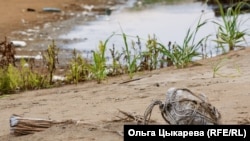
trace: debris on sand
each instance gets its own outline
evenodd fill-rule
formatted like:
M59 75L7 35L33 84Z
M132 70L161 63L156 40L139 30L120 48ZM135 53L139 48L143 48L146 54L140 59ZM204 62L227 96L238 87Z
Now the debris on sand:
M10 128L11 134L13 134L17 136L32 134L36 132L44 131L45 130L55 124L59 124L74 123L74 121L70 120L63 121L59 121L49 120L37 118L24 118L20 116L13 114L10 118Z
M207 98L204 94L201 94L197 95L190 90L186 88L170 88L167 92L166 96L166 100L167 101L163 102L159 100L154 101L149 105L144 114L144 124L148 124L153 108L155 105L159 105L160 110L163 118L168 124L173 125L185 125L183 124L192 125L216 125L220 124L221 116L220 112L214 106L210 104Z
M23 41L11 41L12 44L16 47L23 47L27 46L27 43Z
M61 9L57 8L49 7L45 7L47 8L43 8L43 12L61 12Z

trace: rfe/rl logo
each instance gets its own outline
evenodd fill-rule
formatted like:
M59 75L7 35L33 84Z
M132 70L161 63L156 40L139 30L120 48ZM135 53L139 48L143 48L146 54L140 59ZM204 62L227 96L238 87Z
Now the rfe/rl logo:
M225 136L244 136L244 134L240 132L242 131L239 129L210 129L210 136L222 136L220 135Z

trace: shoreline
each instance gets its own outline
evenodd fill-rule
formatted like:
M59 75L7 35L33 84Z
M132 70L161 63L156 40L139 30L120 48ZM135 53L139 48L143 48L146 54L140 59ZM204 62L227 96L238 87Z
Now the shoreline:
M42 6L36 6L39 4L34 4L31 1L31 4L23 4L30 7L33 5L38 9L33 8L36 11L29 11L23 8L23 6L19 6L18 8L22 7L22 9L16 9L17 11L22 10L21 15L27 16L26 18L31 20L26 20L21 17L20 18L21 23L15 22L19 19L12 14L12 17L8 17L10 18L15 17L15 21L11 20L8 22L13 22L9 24L7 21L0 26L0 29L3 29L0 35L2 42L6 37L8 41L17 40L23 41L27 43L27 47L17 48L17 51L26 50L26 51L31 50L38 50L45 49L53 39L56 39L59 35L69 31L71 27L75 24L73 20L78 16L83 16L83 12L87 10L83 8L83 5L95 5L96 7L101 6L105 6L116 5L120 2L116 0L109 1L107 0L100 0L96 1L86 0L78 1L80 0L65 0L61 3L57 0L51 5L58 5L50 8L58 8L62 12L43 12L41 7L44 5L49 5L46 0ZM60 41L62 44L66 42L72 42L65 40ZM91 20L91 17L86 17L86 21ZM7 25L13 25L14 25L8 28ZM9 2L5 5L10 5ZM24 0L25 2L31 0ZM0 8L1 10L1 5Z
M96 18L89 16L84 15L84 13L85 9L81 6L78 5L78 8L75 8L74 11L70 10L67 12L63 12L63 16L68 17L67 18L57 21L44 22L44 23L41 29L38 25L34 25L33 27L26 29L18 31L14 31L17 35L18 38L24 38L25 41L29 41L27 47L19 48L17 48L17 55L23 55L27 56L30 55L35 56L40 54L41 52L46 50L49 44L50 45L54 40L56 45L59 49L60 49L58 57L59 62L58 69L62 70L62 69L66 70L71 59L72 59L72 55L73 49L61 48L60 46L63 44L67 44L71 42L75 42L82 41L79 39L59 39L58 36L68 32L72 29L71 28L78 24L79 21L84 22L94 21L97 20ZM34 37L33 40L28 40L33 37ZM108 4L105 5L101 4L102 7L107 5ZM57 14L57 12L55 13L50 13L53 14ZM62 16L60 13L59 16L61 15ZM81 20L78 19L81 18ZM25 32L26 34L23 33Z
M113 117L117 116L117 109L137 113L141 116L152 100L159 99L164 100L166 90L171 87L184 87L196 92L200 92L206 95L211 103L217 107L222 115L222 120L223 124L250 124L249 101L250 94L248 90L250 77L249 68L249 57L250 49L240 50L205 60L198 61L203 65L180 69L166 68L140 74L135 74L143 79L137 81L121 84L120 83L126 81L127 76L122 76L111 78L104 84L96 84L96 82L80 83L77 85L70 85L48 89L44 89L24 92L20 94L11 95L0 99L1 114L0 121L1 126L0 139L4 139L8 138L12 141L26 141L31 140L36 141L33 136L49 140L59 137L65 139L69 136L73 137L78 136L80 141L84 137L89 136L101 141L110 141L110 137L120 140L116 134L110 134L102 138L86 133L87 126L82 128L81 132L70 132L78 126L74 125L69 127L65 125L69 131L65 132L65 130L57 126L54 126L44 132L34 134L21 137L10 136L9 131L9 115L16 114L26 117L30 117L59 120L68 120L70 119L82 121L90 125L100 125L115 130L120 130L126 122L122 121L112 122ZM227 57L229 61L219 71L226 76L220 76L212 77L212 64L217 62L221 59ZM156 121L160 124L164 123L156 107L156 113L152 115L152 119ZM242 71L238 74L234 68L236 63ZM95 133L101 130L101 134L106 134L98 126L94 132ZM235 72L237 75L233 77L228 76ZM44 134L49 135L44 137ZM108 118L110 121L106 122Z
M26 23L25 23L14 30L9 29L5 36L3 36L2 42L6 36L8 42L13 41L21 41L26 43L27 45L23 47L15 47L17 57L21 55L28 56L33 56L40 55L41 52L47 49L48 45L50 45L54 39L57 47L61 50L58 56L61 61L60 65L65 67L65 63L69 63L69 58L72 54L73 49L67 49L59 47L63 44L66 44L72 42L77 42L82 40L76 39L69 40L65 39L59 39L57 37L70 31L72 27L78 23L77 19L82 17L82 21L89 21L96 20L95 17L88 16L83 14L86 14L86 10L83 5L95 5L97 12L98 12L98 8L115 6L123 3L118 0L101 0L97 1L85 0L80 1L78 0L64 0L62 3L58 4L58 1L55 1L53 5L60 5L62 6L54 6L62 11L60 12L42 12L37 10L37 8L35 12L31 11L25 11L28 9L22 9L22 14L33 15L29 17L32 20ZM36 18L32 17L37 14ZM44 2L46 3L42 5L46 5L48 3ZM42 21L36 21L37 19ZM41 10L41 5L39 9ZM98 13L93 14L98 15ZM26 0L24 1L30 1Z
M118 110L120 110L136 115L142 116L149 105L154 100L166 101L166 93L168 89L172 87L179 88L187 88L198 94L202 93L208 98L210 103L218 109L222 117L222 124L242 124L246 125L250 124L250 94L249 90L250 78L250 67L249 60L250 48L246 47L245 49L233 51L225 54L202 60L196 61L201 65L196 65L182 69L177 69L174 67L168 67L151 71L140 72L135 74L134 78L141 78L137 80L124 83L130 78L127 74L119 76L107 78L104 83L98 84L94 81L66 85L45 89L26 91L16 94L11 94L0 98L0 140L7 141L34 141L69 140L80 141L84 140L89 141L122 141L123 137L117 134L117 132L122 133L124 124L136 124L136 119L131 119L121 114ZM67 120L79 121L79 124L66 124L53 126L44 131L24 136L12 136L8 119L14 114L29 118L37 118L62 121ZM161 112L158 107L153 110L151 118L158 124L168 125L161 116ZM213 67L226 58L226 59L213 77L214 72ZM36 43L39 44L42 40Z

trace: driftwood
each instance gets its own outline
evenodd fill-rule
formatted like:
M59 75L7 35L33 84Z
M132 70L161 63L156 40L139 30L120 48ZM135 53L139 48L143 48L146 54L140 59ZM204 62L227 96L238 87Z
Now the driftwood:
M20 116L16 115L12 115L10 118L10 128L11 134L18 136L30 134L34 134L32 133L43 131L49 128L53 125L58 124L73 123L73 121L72 120L60 121L48 120L44 119L32 118L24 118Z

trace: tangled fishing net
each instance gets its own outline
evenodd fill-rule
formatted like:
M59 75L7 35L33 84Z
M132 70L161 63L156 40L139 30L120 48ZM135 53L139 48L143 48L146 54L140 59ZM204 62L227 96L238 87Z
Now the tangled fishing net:
M188 89L184 88L169 88L166 94L166 101L164 102L157 100L153 101L152 104L149 105L144 114L144 124L148 124L151 116L152 111L154 107L154 106L159 105L159 108L161 112L161 114L163 118L168 124L175 125L199 125L197 124L204 125L213 125L220 124L221 115L218 110L214 106L209 103L207 98L203 95L201 94L197 95Z

